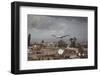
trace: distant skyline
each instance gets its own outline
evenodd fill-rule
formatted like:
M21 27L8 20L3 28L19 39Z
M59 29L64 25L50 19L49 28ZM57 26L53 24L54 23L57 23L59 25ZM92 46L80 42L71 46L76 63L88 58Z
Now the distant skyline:
M28 15L27 19L28 23L27 27L28 25L28 35L30 32L31 36L31 42L44 40L47 41L53 41L58 40L51 35L61 36L66 35L70 35L69 37L65 37L64 40L67 40L72 37L76 37L79 41L87 41L88 37L88 18L86 17L76 17L72 16L74 17L68 16L52 16L42 15L38 15L28 14L27 17Z

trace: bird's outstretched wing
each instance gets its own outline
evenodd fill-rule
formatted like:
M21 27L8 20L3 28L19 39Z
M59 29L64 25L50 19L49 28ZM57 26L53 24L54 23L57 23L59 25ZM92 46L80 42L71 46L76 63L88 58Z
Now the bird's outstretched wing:
M61 38L68 36L71 36L69 35L65 35L60 37Z
M52 36L57 38L57 36L56 35L52 35Z
M67 36L71 36L70 35L58 36L58 37L55 35L51 35L54 37L58 38L62 38Z

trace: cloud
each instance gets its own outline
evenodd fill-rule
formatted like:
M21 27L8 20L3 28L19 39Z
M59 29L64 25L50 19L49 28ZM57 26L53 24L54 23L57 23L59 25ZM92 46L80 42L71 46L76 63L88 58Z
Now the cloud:
M28 33L31 33L32 37L33 40L38 39L36 40L47 39L52 39L52 35L51 37L52 34L59 35L63 35L70 34L72 37L75 36L81 39L85 39L83 40L87 39L87 26L88 22L87 22L88 20L87 19L89 18L85 17L79 17L63 16L49 16L39 15L35 15L29 14L28 17Z

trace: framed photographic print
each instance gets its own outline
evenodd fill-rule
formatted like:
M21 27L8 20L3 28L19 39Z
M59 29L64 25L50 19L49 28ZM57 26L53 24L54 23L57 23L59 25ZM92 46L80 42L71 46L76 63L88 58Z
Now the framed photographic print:
M95 6L91 6L71 5L55 4L41 3L21 2L12 2L11 5L11 53L11 72L14 74L36 73L50 72L65 71L82 70L97 69L97 7Z

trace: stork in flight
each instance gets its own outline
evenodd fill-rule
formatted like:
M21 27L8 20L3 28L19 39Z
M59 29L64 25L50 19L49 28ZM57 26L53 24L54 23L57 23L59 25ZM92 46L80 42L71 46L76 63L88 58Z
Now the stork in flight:
M65 35L61 36L51 35L54 37L59 38L63 38L67 36L71 36L69 35Z

